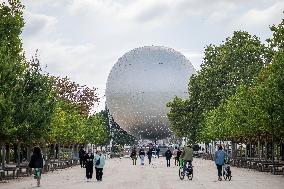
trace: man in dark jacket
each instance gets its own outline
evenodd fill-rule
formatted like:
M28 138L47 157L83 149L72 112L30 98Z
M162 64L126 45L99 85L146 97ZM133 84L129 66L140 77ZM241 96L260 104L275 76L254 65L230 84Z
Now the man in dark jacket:
M86 153L83 147L84 146L82 146L79 151L79 155L80 163L81 168L85 167L85 164L84 157Z
M151 163L152 153L153 149L151 148L150 147L147 153L148 158L149 162L150 165Z
M135 146L132 151L130 156L133 162L133 165L136 165L137 158L137 154Z
M93 172L94 160L94 156L91 149L89 149L87 155L86 153L84 157L85 161L85 165L86 171L87 182L90 180L88 179L92 179Z
M172 151L171 153L170 149L169 147L165 153L165 155L167 163L167 167L170 167L170 160L172 156Z

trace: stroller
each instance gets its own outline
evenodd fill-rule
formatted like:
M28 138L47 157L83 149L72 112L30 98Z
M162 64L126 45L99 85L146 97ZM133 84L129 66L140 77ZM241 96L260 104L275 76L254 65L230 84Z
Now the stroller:
M230 161L228 157L226 160L225 158L223 169L223 176L226 181L228 179L230 181L232 177L230 165Z
M183 172L184 164L184 160L182 159L178 160L180 161L179 164L179 177L182 181L186 175L190 181L191 180L193 179L193 166L189 165L189 163L187 163L186 168L187 166L185 173Z

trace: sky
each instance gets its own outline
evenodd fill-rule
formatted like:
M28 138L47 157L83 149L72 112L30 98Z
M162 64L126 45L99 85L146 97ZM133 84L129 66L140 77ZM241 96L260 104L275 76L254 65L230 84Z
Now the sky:
M280 23L284 15L284 0L21 0L25 6L24 16L26 24L22 36L24 49L27 58L31 58L38 48L39 59L42 65L47 66L46 71L55 76L67 76L72 80L80 84L98 88L98 92L101 99L100 105L96 105L95 111L103 110L105 101L104 94L108 75L112 67L123 54L137 47L152 45L170 47L184 54L198 71L202 62L204 48L210 44L219 45L236 30L243 30L259 37L263 42L271 36L269 25Z

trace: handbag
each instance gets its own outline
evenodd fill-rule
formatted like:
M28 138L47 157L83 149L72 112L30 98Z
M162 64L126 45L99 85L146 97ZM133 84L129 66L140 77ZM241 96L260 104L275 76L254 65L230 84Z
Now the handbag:
M97 165L97 167L100 163L100 158L96 161L95 165Z

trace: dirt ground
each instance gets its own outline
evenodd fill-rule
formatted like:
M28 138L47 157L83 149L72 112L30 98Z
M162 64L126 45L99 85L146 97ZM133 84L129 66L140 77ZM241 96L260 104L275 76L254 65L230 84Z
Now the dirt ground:
M166 167L166 162L165 158L154 159L151 165L147 164L143 166L139 165L139 160L136 166L133 166L131 161L129 158L115 159L107 160L104 170L103 181L98 183L95 179L88 183L84 177L85 173L85 169L80 168L79 166L42 175L42 184L40 188L45 189L126 189L182 189L186 188L203 189L284 189L284 176L278 176L267 173L262 173L252 170L237 168L232 167L232 174L233 176L231 181L217 181L217 171L213 162L211 161L199 159L194 159L194 177L192 181L185 179L181 181L178 176L178 167L173 165L173 159L171 163L171 167ZM10 180L5 183L0 183L0 189L26 189L37 188L35 180L32 177L14 180Z

